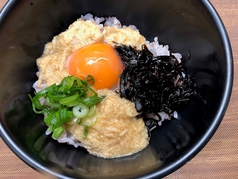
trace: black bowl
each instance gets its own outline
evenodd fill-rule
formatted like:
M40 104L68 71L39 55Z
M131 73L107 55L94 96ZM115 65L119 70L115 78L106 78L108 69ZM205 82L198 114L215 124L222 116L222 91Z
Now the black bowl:
M3 9L0 15L0 40L1 44L0 53L0 115L1 121L0 130L2 138L15 154L32 167L41 172L49 173L60 178L160 178L174 171L183 165L198 153L210 139L218 127L226 111L231 93L233 76L232 52L226 31L218 15L209 1L197 0L182 0L178 1L170 0L150 0L146 1L140 0L122 0L118 1L106 0L34 0L30 1L26 0L19 1L15 0L10 0ZM60 144L45 135L46 126L42 122L42 116L35 115L32 111L30 101L27 94L33 92L32 85L36 78L37 69L35 60L42 54L45 43L49 41L56 35L67 28L71 23L85 13L91 13L98 16L116 16L124 25L134 24L148 40L152 41L154 36L158 36L161 43L169 45L173 52L179 52L185 57L189 50L192 55L191 59L186 65L189 74L193 76L197 85L197 90L202 97L193 99L189 105L179 114L179 119L166 122L156 131L152 133L150 144L145 150L134 155L122 158L106 160L89 155L83 148L76 149L65 144Z

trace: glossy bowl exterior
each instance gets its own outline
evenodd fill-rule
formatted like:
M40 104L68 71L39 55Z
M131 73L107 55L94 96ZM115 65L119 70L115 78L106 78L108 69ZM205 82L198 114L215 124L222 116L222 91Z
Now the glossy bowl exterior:
M41 172L49 173L60 178L160 178L174 171L183 165L200 151L213 135L220 123L225 113L231 94L233 75L233 67L231 47L224 26L209 1L189 0L176 1L172 0L150 0L146 1L140 0L122 0L118 1L108 0L48 0L32 1L24 0L20 1L10 0L0 14L0 40L1 44L0 53L0 116L1 120L0 127L1 137L14 152L24 161L32 167ZM35 60L42 54L45 43L51 41L53 37L65 29L75 20L86 13L92 13L97 16L116 16L122 23L127 25L132 24L136 25L140 31L148 40L152 41L154 37L158 36L161 43L169 45L173 52L180 52L185 58L189 50L192 55L191 60L186 64L188 71L194 78L197 84L197 89L202 98L196 98L180 113L178 120L172 120L163 124L160 129L152 133L150 144L146 149L139 153L131 156L115 159L106 160L89 155L86 150L81 148L77 149L67 145L58 143L45 135L46 126L42 123L42 116L35 115L32 111L28 93L33 93L32 85L36 78L35 74L37 70Z

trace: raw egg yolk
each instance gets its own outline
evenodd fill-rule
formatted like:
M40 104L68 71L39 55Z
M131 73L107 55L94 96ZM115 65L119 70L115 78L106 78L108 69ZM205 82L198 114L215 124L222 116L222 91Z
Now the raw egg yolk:
M119 56L116 52L113 47L107 44L103 43L96 43L81 48L76 51L72 54L70 56L67 63L67 67L71 75L72 75L84 80L87 75L92 75L94 79L94 83L93 87L96 89L108 88L112 88L118 83L119 79L119 75L122 73L123 69L123 65Z

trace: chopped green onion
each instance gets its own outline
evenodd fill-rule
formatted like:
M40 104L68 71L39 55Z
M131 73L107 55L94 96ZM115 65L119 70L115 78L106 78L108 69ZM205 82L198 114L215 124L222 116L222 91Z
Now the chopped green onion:
M59 103L63 105L66 104L67 104L74 101L78 98L79 94L77 93L76 93L73 95L68 97L62 98L64 99L59 100Z
M62 94L59 93L55 91L50 91L47 93L47 97L52 100L57 101L58 101L67 97L67 95L62 93Z
M93 76L90 75L89 74L86 78L87 83L91 86L94 84L94 80Z
M63 133L64 129L61 125L60 127L56 128L53 132L52 136L54 139L58 139L62 133Z
M73 112L74 116L78 118L82 118L86 116L87 116L87 115L89 111L89 110L88 106L87 106L83 104L78 104L77 106L73 107Z
M79 124L83 123L82 122L82 119L80 118L79 120L78 118L76 122Z
M83 123L82 123L84 127L84 133L83 137L85 140L88 134L89 128L89 126Z
M91 107L90 106L88 113L86 117L88 118L89 117L93 117L96 113L96 105L95 105Z
M87 118L83 118L82 121L85 125L90 126L92 126L96 123L97 119L98 118L94 117L90 118L86 117Z
M51 98L47 97L47 99L46 99L49 105L55 108L60 108L61 106L61 104L60 104L56 101Z
M101 102L103 98L104 100L105 96L101 97L100 97L96 94L93 96L91 96L84 99L85 104L89 107L91 107Z
M44 122L45 122L47 126L50 126L52 121L53 121L53 120L55 116L55 111L51 111L51 113L47 116L44 118Z
M83 124L83 119L81 118L92 116L94 115L96 110L95 106L103 100L105 96L100 97L90 86L92 86L94 82L94 78L89 74L85 79L86 80L81 80L78 78L71 76L65 77L59 85L54 84L40 91L33 97L30 94L28 95L32 103L32 107L34 112L38 114L42 114L45 115L44 123L48 126L50 131L53 132L52 137L57 139L62 133L64 129L63 130L62 124L67 123L71 121L76 117L77 123L83 125L85 130L84 136L87 136L90 124L85 118L84 122L88 124ZM46 99L46 103L42 104L41 99Z

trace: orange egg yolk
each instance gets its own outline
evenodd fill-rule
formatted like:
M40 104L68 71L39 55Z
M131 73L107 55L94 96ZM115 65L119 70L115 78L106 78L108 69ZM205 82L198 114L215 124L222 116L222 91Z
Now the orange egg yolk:
M81 48L76 51L72 54L70 56L67 62L67 67L71 75L72 75L84 80L87 75L92 75L94 79L94 83L93 87L96 89L108 88L112 88L118 83L119 79L119 75L122 73L123 69L123 65L119 56L116 52L113 47L107 44L103 43L96 43Z

